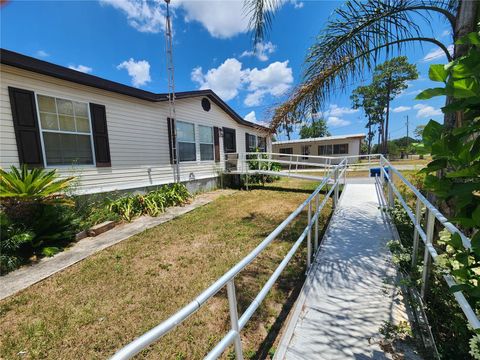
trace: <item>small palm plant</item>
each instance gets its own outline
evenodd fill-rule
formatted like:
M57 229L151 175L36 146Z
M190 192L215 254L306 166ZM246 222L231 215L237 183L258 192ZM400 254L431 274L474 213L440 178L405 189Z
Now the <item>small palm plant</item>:
M12 219L27 219L31 212L35 210L36 205L44 204L73 206L74 202L69 198L64 195L64 191L69 187L74 179L74 177L60 179L56 170L47 171L39 168L33 169L29 169L25 164L19 169L12 165L8 172L0 168L0 204L7 215Z

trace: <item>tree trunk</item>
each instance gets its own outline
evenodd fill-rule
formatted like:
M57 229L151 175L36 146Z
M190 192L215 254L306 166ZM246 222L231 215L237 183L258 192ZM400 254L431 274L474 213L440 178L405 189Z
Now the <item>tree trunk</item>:
M371 154L371 144L372 138L371 129L371 125L372 125L370 121L369 120L368 127L368 154Z
M390 99L390 89L391 85L390 84L390 79L387 83L387 102L386 111L385 130L385 135L384 150L384 154L385 156L388 152L388 137L389 119Z
M475 31L479 20L480 2L476 0L462 0L459 4L455 22L454 35L453 37L455 41L471 32ZM460 126L460 124L457 120L455 113L450 113L445 115L444 119L444 123L446 127L451 129ZM454 50L453 58L456 59L466 54L468 50L468 45L455 45ZM446 105L450 104L453 99L449 96L446 100Z

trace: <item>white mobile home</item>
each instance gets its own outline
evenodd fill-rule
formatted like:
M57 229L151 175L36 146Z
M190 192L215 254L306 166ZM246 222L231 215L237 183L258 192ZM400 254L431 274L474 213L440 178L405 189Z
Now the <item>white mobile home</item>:
M238 152L253 151L257 147L264 151L271 151L271 134L269 129L244 120L211 90L180 92L176 94L176 123L178 142L168 134L173 125L169 118L168 95L149 92L80 72L10 51L1 49L0 167L6 168L12 165L28 164L33 167L57 168L62 175L78 175L78 193L92 193L141 188L175 182L176 152L172 153L170 143L178 143L179 163L179 173L181 181L212 183L225 168L225 154Z
M361 151L361 144L365 137L365 134L354 134L350 135L344 135L323 137L272 142L273 153L279 153L287 155L289 154L304 155L305 157L302 161L310 161L319 162L319 159L309 158L306 155L315 156L325 156L342 158L346 156L353 156L360 155Z

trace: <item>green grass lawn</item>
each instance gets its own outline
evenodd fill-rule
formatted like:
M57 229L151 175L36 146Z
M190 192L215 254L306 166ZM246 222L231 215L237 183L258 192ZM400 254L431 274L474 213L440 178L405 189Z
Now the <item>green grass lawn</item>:
M79 263L15 295L0 302L0 359L87 359L106 358L138 336L167 318L190 301L248 253L301 203L315 187L315 183L298 180L282 180L264 187L257 187L250 191L240 191L217 200L169 222L134 236ZM160 341L140 354L143 358L158 359L201 359L229 330L228 306L226 298L226 290L222 290L193 316ZM246 358L268 358L284 319L293 303L304 280L306 249L305 245L296 255L242 334ZM300 234L306 223L306 215L302 214L296 221L235 279L240 314L244 311ZM330 202L322 214L322 225L326 222L331 211Z

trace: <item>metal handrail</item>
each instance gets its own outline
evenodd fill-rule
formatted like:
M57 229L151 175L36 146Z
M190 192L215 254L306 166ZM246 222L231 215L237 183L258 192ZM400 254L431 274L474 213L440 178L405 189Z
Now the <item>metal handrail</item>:
M231 329L209 353L205 359L217 359L230 345L234 344L236 359L243 359L243 353L240 335L241 331L262 302L280 275L303 242L307 239L307 273L311 266L312 258L318 249L318 240L319 232L318 225L319 215L329 198L333 196L334 207L338 205L340 180L343 176L345 180L347 168L352 165L348 160L354 158L367 157L369 168L373 157L378 157L380 162L381 183L387 182L388 198L388 206L393 207L395 195L414 224L414 256L412 256L412 266L416 266L416 254L420 237L425 245L424 267L422 277L422 296L425 296L426 286L430 270L430 258L436 263L438 254L433 245L434 224L435 218L452 233L457 233L461 236L463 245L467 248L471 248L471 241L451 223L381 154L368 155L350 156L342 158L341 162L326 169L326 173L321 183L303 203L299 206L251 252L193 300L179 311L120 350L111 358L115 360L129 359L168 333L198 310L221 289L226 287L228 299L231 324ZM246 267L305 209L308 209L308 224L252 302L241 316L238 316L237 302L235 291L234 278ZM473 329L480 329L480 322L470 305L461 291L452 293ZM392 179L394 174L415 194L417 201L415 213L410 208L395 185ZM274 162L270 156L275 155L303 157L303 155L268 153L245 153L236 155L236 161L257 161L258 159L248 159L249 155L265 154L269 156L268 161ZM421 227L421 209L423 205L428 211L428 218L426 232ZM332 177L334 181L320 204L319 197L320 191L331 182ZM446 272L443 277L449 287L456 285L454 278ZM392 170L389 174L385 169L385 166ZM312 215L312 206L315 202L315 210ZM312 228L314 233L314 238L312 247ZM330 158L314 156L318 158ZM330 157L336 160L340 158Z
M461 237L463 246L467 249L471 249L471 241L454 225L432 204L382 155L380 158L381 168L381 182L387 181L388 206L393 208L395 195L414 225L414 232L412 262L412 268L416 266L419 240L420 238L425 246L422 276L421 297L425 298L427 287L427 283L431 269L431 259L434 263L438 263L438 253L433 244L435 220L438 220L441 225L448 230L451 234L456 233ZM457 302L473 329L480 329L480 321L469 303L461 291L456 291L453 294ZM414 214L395 185L393 178L394 174L412 191L416 198L416 209ZM448 273L441 274L450 289L457 284L453 276ZM426 232L422 228L421 223L422 205L427 211L427 217ZM386 165L391 172L390 174L384 169Z
M230 316L232 328L207 356L207 360L217 358L229 345L234 344L237 359L243 359L243 352L241 347L240 332L263 300L303 241L307 238L307 272L310 268L312 259L312 242L311 235L312 229L315 225L315 239L313 253L318 249L318 218L329 197L333 194L334 207L338 202L340 179L346 171L347 161L344 159L338 164L303 203L299 206L251 252L193 300L172 316L130 343L120 350L111 358L112 360L129 359L165 335L193 314L222 288L227 286L227 294L229 302ZM282 261L245 312L238 319L237 308L237 303L234 284L234 278L248 265L308 206L308 224ZM335 180L319 206L319 193L327 184L333 173ZM312 217L312 205L314 201L317 206Z

